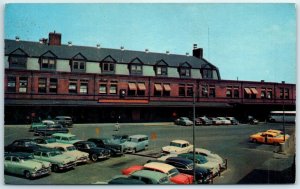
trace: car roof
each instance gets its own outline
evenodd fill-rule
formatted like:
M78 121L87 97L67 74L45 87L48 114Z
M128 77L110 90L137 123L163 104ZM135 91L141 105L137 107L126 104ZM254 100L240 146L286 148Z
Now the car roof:
M34 140L32 139L16 139L18 140L14 140L14 142L18 141L29 142L34 142Z
M278 134L279 133L269 132L262 132L262 134L269 134L267 135L277 136Z
M181 144L190 143L188 141L182 140L172 140L171 142L179 143Z
M55 133L51 135L54 136L59 136L68 137L77 136L72 134L66 133Z
M174 169L174 166L169 165L165 163L157 162L151 162L146 164L145 163L144 167L147 168L159 170L165 173L167 173L172 169Z
M66 148L71 146L75 146L71 144L60 143L56 143L52 146L57 147L66 147Z
M120 177L118 178L113 179L108 182L110 184L144 184L146 183L140 180L130 178L124 177Z
M34 151L47 152L57 151L57 149L44 147L41 147L37 149Z
M82 144L92 144L90 143L94 144L94 142L90 141L79 141L73 144L75 144L81 143Z
M19 156L17 157L24 156L22 157L26 156L30 156L31 154L32 153L20 152L7 152L9 153L4 153L5 156Z
M192 160L180 157L170 157L165 160L167 161L179 162L186 165L193 163L193 161Z
M129 138L138 138L149 137L146 135L133 135L129 136Z
M160 179L165 177L168 176L164 173L154 171L146 170L138 170L140 171L136 171L130 175L137 176L153 179L156 180L160 180Z
M185 153L177 155L180 157L185 157L189 158L189 159L193 157L193 153ZM206 160L206 157L200 154L195 154L195 158L197 159Z

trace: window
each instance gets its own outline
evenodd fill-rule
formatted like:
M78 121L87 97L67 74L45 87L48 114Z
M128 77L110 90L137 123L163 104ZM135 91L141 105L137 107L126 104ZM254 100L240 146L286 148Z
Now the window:
M268 88L267 91L267 96L266 94L267 99L272 99L273 97L273 95L272 88Z
M85 71L85 69L86 65L85 67L86 62L84 61L79 61L76 60L72 61L72 71L81 71L79 72Z
M284 88L280 88L280 99L283 99L284 97Z
M239 88L238 87L234 87L233 91L234 93L234 98L239 98Z
M88 94L88 81L86 80L81 80L80 83L80 94Z
M162 96L162 93L163 89L161 85L162 84L157 83L155 84L154 85L154 96Z
M226 89L226 97L228 98L232 98L232 87L230 86L229 85Z
M145 83L138 83L137 86L137 95L140 96L145 96L145 89L146 91Z
M77 94L77 80L69 80L69 93L72 94Z
M136 94L137 88L135 83L128 83L128 96L136 96Z
M110 89L109 93L112 94L117 94L117 83L111 83L110 88Z
M26 68L27 58L26 56L16 55L11 55L8 60L9 60L9 67L12 68Z
M265 99L267 96L266 92L266 88L262 88L261 91L261 99Z
M133 74L142 74L142 65L135 64L131 64L130 67L130 73Z
M185 85L181 84L179 86L179 96L185 96Z
M56 59L54 58L47 57L43 57L41 60L41 70L55 70L56 68Z
M46 92L47 79L45 78L39 78L38 83L38 93L46 93L47 91Z
M244 98L249 99L256 99L256 97L258 93L255 87L252 87L248 88L244 88Z
M102 65L102 72L105 73L113 73L115 69L115 64L110 62L103 62Z
M161 76L167 76L167 67L165 66L157 66L156 69L156 75Z
M101 83L99 87L99 94L107 94L107 84L105 83Z
M171 90L170 84L163 84L163 96L170 96L170 92Z
M287 87L285 90L285 99L289 99L289 89Z
M202 97L208 97L208 86L206 85L202 85L201 90Z
M26 93L27 91L28 78L26 77L20 77L19 80L19 92L22 93Z
M7 92L16 92L16 77L14 76L8 76L7 87Z
M57 79L55 78L50 78L49 92L52 93L57 93Z
M191 69L186 67L181 67L180 70L180 76L183 77L190 77L191 75Z
M204 69L200 70L202 71L202 78L205 79L212 79L213 77L213 73L211 69Z
M215 86L211 85L209 87L209 97L215 97Z
M187 96L192 97L193 95L193 85L187 85Z

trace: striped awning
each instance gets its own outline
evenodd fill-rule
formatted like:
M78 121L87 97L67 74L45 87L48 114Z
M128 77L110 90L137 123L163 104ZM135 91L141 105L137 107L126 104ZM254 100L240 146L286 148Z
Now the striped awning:
M162 91L163 90L161 84L155 84L155 90L158 91Z
M257 90L255 89L257 88L251 88L252 93L254 94L258 94Z
M167 91L171 91L171 89L170 84L163 84L164 90Z
M146 87L144 83L138 83L137 86L138 86L138 90L140 90L145 91L146 89Z
M244 91L247 92L245 93L249 95L252 94L251 90L248 88L244 88Z
M134 83L128 83L129 90L137 90L136 84Z

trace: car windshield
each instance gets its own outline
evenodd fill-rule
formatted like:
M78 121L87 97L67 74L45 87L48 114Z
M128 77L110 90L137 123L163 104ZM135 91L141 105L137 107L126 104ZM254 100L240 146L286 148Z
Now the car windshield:
M181 147L181 144L179 143L174 142L170 142L170 146Z
M61 155L63 153L59 151L53 151L49 153L49 156L52 157L59 155Z
M139 141L135 138L129 138L128 141L135 142Z
M95 148L97 146L93 143L88 143L87 146L89 148Z
M55 143L56 141L56 139L54 138L48 138L50 139L46 139L47 143Z
M175 168L174 168L170 170L168 174L170 175L168 176L173 176L171 177L178 175L179 173L179 171Z
M68 148L67 146L67 151L75 151L77 149L73 146L69 146Z
M69 136L69 140L76 140L78 139L74 136L70 137Z
M197 163L202 164L204 164L208 162L208 160L203 156L199 156L197 159Z
M19 159L23 160L27 160L34 159L33 155L26 155L24 156L20 156Z
M29 142L25 142L25 146L32 146L36 145L36 143L32 141L27 141Z

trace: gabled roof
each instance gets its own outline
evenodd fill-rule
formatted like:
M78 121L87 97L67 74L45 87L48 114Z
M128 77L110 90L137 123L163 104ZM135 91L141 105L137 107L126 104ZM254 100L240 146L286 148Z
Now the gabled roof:
M150 65L154 66L158 61L162 60L172 67L179 67L180 63L187 62L194 68L200 68L206 65L210 66L215 67L206 60L197 58L193 56L159 53L139 51L124 50L116 49L102 48L83 46L79 46L71 45L73 46L63 45L60 46L43 44L37 42L25 41L18 41L6 39L5 42L5 55L8 55L12 52L19 48L26 52L29 57L39 57L44 53L49 51L56 55L58 59L66 59L71 60L76 54L81 53L82 56L86 57L87 61L94 62L99 62L103 60L108 56L112 57L119 63L129 63L136 58L145 65Z

